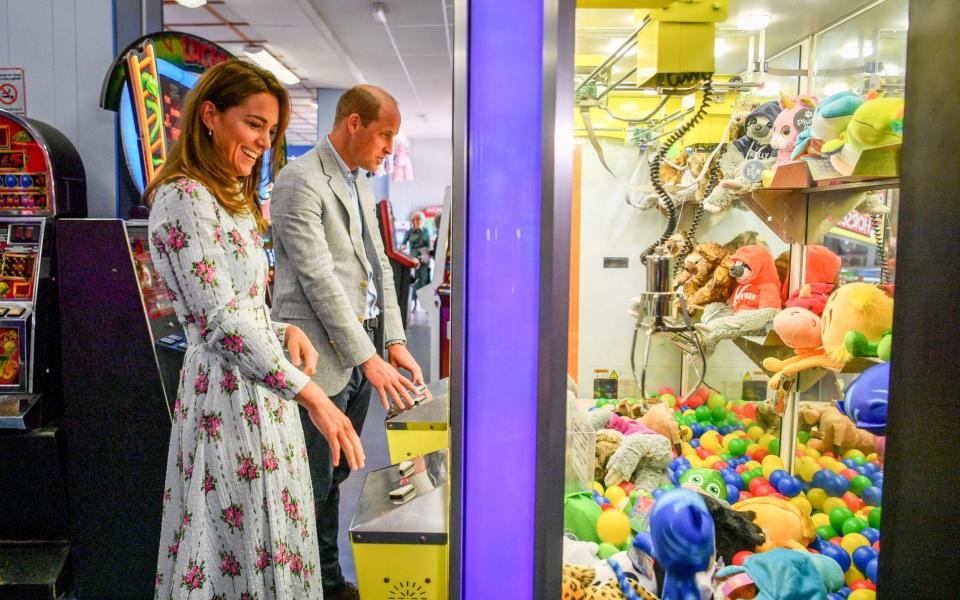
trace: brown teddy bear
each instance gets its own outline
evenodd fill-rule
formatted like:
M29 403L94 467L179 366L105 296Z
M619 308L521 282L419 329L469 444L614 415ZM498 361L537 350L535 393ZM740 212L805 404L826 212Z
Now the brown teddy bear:
M838 451L841 455L851 449L857 449L866 454L877 452L876 439L874 435L864 430L857 428L852 421L831 404L823 403L806 402L801 404L800 409L801 423L812 429L811 436L806 445L819 452Z
M728 260L730 253L722 246L714 242L707 242L696 245L690 254L684 259L683 268L674 279L674 288L682 287L686 299L688 311L694 311L708 304L716 302L726 303L736 285L736 280L730 276Z

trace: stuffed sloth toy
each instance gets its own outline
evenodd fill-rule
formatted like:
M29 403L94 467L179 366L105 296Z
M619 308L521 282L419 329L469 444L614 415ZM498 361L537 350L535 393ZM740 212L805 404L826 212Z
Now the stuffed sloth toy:
M745 134L728 144L720 160L720 169L723 177L721 181L703 201L704 210L714 213L719 213L727 209L736 201L737 197L759 187L759 182L750 181L745 175L744 167L749 160L759 160L764 162L765 167L772 165L775 159L775 152L770 143L773 136L773 123L780 112L780 106L775 100L759 106L747 116L744 124Z
M595 478L609 486L625 481L630 481L639 490L649 492L660 486L667 466L674 456L669 439L637 421L625 419L614 413L597 409L588 415L587 421L598 433L596 449L597 460ZM621 434L618 446L616 433Z
M762 330L781 308L780 291L780 284L773 258L769 251L762 247L754 245L740 247L730 258L730 274L738 281L729 305L712 304L705 308L702 321L695 326L701 335L705 352L711 354L722 339L733 339L749 333Z

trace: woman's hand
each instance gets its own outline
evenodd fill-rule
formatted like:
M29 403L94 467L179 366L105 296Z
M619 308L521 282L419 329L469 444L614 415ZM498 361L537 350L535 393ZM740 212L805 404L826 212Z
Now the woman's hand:
M359 438L350 420L345 415L316 384L311 381L307 385L296 398L307 410L312 422L326 439L331 451L332 462L334 466L339 466L341 450L345 456L351 470L355 471L364 467L365 461L365 455Z
M306 375L310 376L314 375L316 371L317 361L319 356L311 342L304 332L299 328L293 325L288 325L285 334L285 340L286 348L289 353L291 362L295 367L300 368Z

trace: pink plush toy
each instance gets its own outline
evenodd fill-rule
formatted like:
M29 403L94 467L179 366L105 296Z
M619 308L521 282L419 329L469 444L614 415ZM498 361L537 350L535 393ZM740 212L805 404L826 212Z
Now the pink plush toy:
M411 181L414 179L412 167L412 162L407 149L404 145L398 143L396 146L393 159L393 167L392 182Z
M782 109L773 124L773 135L770 143L773 148L778 150L776 166L792 161L792 154L797 142L797 137L800 132L811 126L815 109L817 105L816 99L808 96L802 96L791 98L781 93L780 102Z

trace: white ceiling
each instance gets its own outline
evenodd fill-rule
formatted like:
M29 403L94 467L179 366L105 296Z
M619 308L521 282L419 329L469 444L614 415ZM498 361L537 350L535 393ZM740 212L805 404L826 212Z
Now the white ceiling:
M447 35L453 36L453 0L384 0L387 18L397 46L407 66L416 91L406 77L383 26L372 16L373 1L364 0L208 0L206 8L186 9L169 0L164 0L165 27L195 34L218 43L239 56L245 43L260 43L303 79L300 85L289 88L294 100L294 115L288 136L292 144L313 144L330 124L317 122L316 111L310 105L316 88L344 89L362 81L381 85L398 99L403 117L401 133L410 138L447 138L451 136L452 110L452 70ZM862 0L730 0L729 20L719 25L719 35L729 49L718 57L718 72L740 72L745 67L749 34L735 29L736 16L751 13L766 13L774 17L766 31L767 57L872 1ZM633 10L579 10L577 17L577 52L605 54L636 26ZM874 12L877 27L905 26L907 0L886 0L886 4ZM448 15L445 28L444 6ZM505 0L505 19L509 7Z

